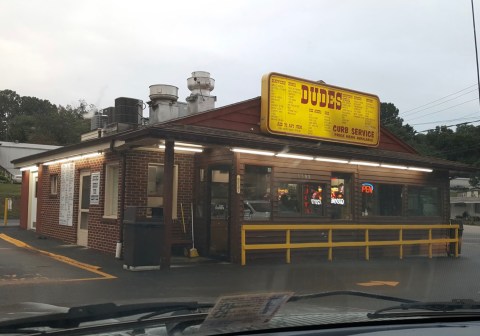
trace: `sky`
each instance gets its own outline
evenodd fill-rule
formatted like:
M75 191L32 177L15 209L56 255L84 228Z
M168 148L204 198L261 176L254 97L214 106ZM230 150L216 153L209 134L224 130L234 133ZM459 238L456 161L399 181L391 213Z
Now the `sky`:
M480 119L471 4L470 0L352 0L250 1L204 0L200 1L46 0L0 0L0 90L10 89L23 96L34 96L61 105L75 105L81 99L102 108L113 106L116 97L130 97L148 101L149 85L168 84L179 87L179 100L184 102L189 93L185 82L193 71L208 71L215 80L215 88L212 94L217 96L217 107L261 96L261 76L272 71L310 80L323 80L328 84L378 95L382 102L391 102L399 108L401 117L419 132L440 125L448 125ZM474 0L477 27L480 27L480 0Z

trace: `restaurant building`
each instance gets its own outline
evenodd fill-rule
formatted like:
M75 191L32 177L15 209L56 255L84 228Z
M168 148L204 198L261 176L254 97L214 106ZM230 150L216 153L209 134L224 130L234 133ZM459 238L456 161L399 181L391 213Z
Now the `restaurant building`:
M304 258L313 260L332 259L332 250L317 246L334 242L355 242L334 247L334 258L353 258L399 256L399 246L395 244L372 246L366 251L361 242L398 240L399 230L388 230L391 225L431 225L448 224L450 216L449 178L469 174L474 169L467 165L419 155L414 149L379 125L379 98L373 95L274 73L262 77L262 96L215 109L214 81L207 72L194 72L187 82L191 93L186 103L178 102L178 88L168 85L150 85L149 120L140 119L143 103L135 99L117 98L115 106L96 116L99 128L84 136L81 143L18 159L13 163L23 171L21 228L30 228L31 209L36 209L36 230L38 234L100 250L120 257L122 252L132 247L125 235L125 211L137 206L141 211L140 217L155 219L158 207L163 209L158 220L162 222L161 241L158 245L162 265L169 267L171 254L191 249L193 242L200 255L238 263L260 258L285 258L285 239L292 244L304 244L287 251L287 261ZM400 247L400 256L445 252L445 244L412 244ZM400 231L400 240L442 237L446 231L410 230ZM33 188L32 174L39 177ZM255 247L245 253L247 243ZM262 230L266 225L275 230Z

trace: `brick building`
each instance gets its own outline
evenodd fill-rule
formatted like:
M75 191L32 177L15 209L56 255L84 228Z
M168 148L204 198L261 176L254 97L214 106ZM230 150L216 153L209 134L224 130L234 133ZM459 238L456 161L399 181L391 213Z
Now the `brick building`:
M169 266L171 252L192 247L192 226L194 227L195 245L201 255L237 262L241 261L245 240L259 242L263 239L272 244L282 242L283 233L258 231L243 237L242 229L246 224L257 223L269 225L336 225L447 224L450 217L449 178L474 171L470 166L423 156L379 125L379 101L375 96L275 74L264 77L262 96L219 108L213 108L216 98L210 94L215 84L207 72L195 72L188 80L188 87L192 92L185 103L177 102L177 88L166 85L150 86L149 123L145 125L138 117L139 101L121 97L104 117L109 120L102 129L95 129L80 143L15 160L13 164L23 170L21 227L33 229L29 221L32 203L36 201L37 233L118 255L120 247L129 248L124 240L126 208L139 207L144 218L155 218L155 209L162 208L164 225L159 249L162 264ZM298 102L287 105L293 114L301 102L310 106L302 115L317 113L302 122L297 114L297 123L279 122L278 115L274 116L275 124L269 124L267 119L283 105L272 108L276 98L271 95L286 92L283 84L296 89L285 96L294 99L299 94ZM319 241L325 238L325 229L313 232L297 232L290 238L299 242L318 236ZM389 245L371 248L372 255L388 255L397 253ZM282 252L272 249L249 254L249 258L271 256ZM355 247L343 249L348 257L357 257L364 252ZM425 250L407 245L401 254L420 254ZM306 253L299 248L296 255L326 255L327 251L319 249ZM354 241L364 234L354 230L341 233ZM32 189L31 176L38 173L38 187ZM391 233L379 231L377 238L390 239ZM330 135L323 135L327 125L335 131ZM348 113L358 107L362 109L353 116ZM326 117L318 127L319 115ZM334 114L342 112L342 117L337 120ZM319 94L314 100L309 94Z

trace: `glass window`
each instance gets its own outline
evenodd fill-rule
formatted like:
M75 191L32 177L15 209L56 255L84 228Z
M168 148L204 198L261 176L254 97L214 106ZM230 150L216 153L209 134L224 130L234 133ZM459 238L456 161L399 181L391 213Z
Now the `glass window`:
M374 184L367 182L361 184L362 204L362 216L402 216L402 185Z
M245 174L243 186L244 202L244 220L270 220L271 216L271 171L272 171L271 167L245 165Z
M148 198L147 202L147 206L155 208L158 207L163 207L164 189L164 164L148 164L148 171L147 194ZM177 220L177 212L178 190L178 165L174 165L173 170L173 189L172 212L172 218Z
M301 197L298 196L300 189L298 184L288 183L281 183L277 191L278 204L279 214L282 215L300 215L300 208L301 210L300 203Z
M58 193L58 175L56 174L50 176L50 194L53 195L57 195Z
M324 195L325 185L316 183L292 184L294 183L281 183L277 191L278 206L280 215L312 216L324 216Z
M408 216L441 216L440 205L440 196L438 187L413 187L409 186L408 189Z
M324 194L325 186L322 184L309 184L303 184L303 190L302 194L303 196L303 200L302 213L305 215L320 216L324 216Z
M163 196L164 182L163 184L164 166L162 165L149 165L148 168L148 188L147 195L150 196Z
M475 203L474 205L474 209L475 213L479 214L480 212L480 203Z
M118 209L118 194L119 172L119 168L118 164L110 164L106 166L105 187L104 212L104 216L112 216L116 217Z
M331 188L330 186L331 194L331 200L330 198L331 206L331 219L352 219L351 188L351 176L347 174L332 174L331 181Z

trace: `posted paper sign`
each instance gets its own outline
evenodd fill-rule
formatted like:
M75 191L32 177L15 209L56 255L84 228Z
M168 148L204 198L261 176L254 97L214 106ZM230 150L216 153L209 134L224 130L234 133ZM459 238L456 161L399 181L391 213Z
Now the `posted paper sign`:
M284 293L267 293L253 294L234 296L225 296L220 298L212 309L202 325L200 331L206 331L219 330L223 331L227 330L244 329L249 327L261 325L269 322L276 313L288 300L294 294L290 292Z
M91 173L91 179L90 198L90 205L99 205L100 189L100 172L94 172L96 173Z
M73 211L74 189L75 167L75 163L65 163L61 165L60 190L59 225L73 226Z

